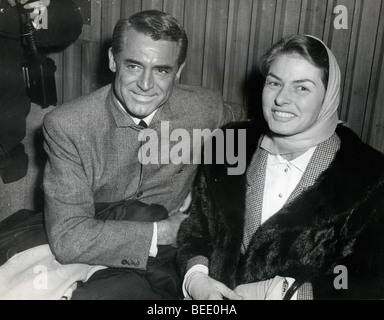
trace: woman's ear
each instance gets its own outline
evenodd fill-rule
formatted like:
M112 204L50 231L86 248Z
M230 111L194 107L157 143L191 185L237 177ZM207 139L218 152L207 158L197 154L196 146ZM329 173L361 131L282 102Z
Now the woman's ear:
M109 48L108 52L109 60L109 69L113 72L115 73L116 71L116 64L114 55L112 51L112 48Z

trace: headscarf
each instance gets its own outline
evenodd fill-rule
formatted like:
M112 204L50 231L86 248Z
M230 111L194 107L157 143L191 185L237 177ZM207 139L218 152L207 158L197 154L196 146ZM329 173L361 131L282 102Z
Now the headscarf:
M313 36L307 35L321 42L327 50L329 59L329 75L328 84L320 113L315 123L310 128L303 132L290 136L278 136L270 131L264 136L261 146L263 148L272 154L287 154L301 151L305 151L315 146L331 137L334 133L339 121L337 110L340 102L340 91L341 73L336 59L334 55L326 45L319 39Z

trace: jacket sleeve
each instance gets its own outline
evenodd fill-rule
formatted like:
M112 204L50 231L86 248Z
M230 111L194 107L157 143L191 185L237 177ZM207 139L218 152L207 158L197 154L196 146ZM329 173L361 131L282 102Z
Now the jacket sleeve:
M48 155L48 159L45 170L44 183L45 205L45 223L50 246L58 261L62 263L81 263L114 267L142 269L146 267L153 233L153 223L149 222L101 220L95 219L95 206L91 178L86 175L74 138L68 131L68 126L60 121L60 116L49 114L44 117L43 129L45 140L45 149Z

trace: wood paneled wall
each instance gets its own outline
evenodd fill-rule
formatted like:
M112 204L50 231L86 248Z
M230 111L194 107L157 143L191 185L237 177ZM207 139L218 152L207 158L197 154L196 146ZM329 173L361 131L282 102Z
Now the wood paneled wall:
M255 102L249 98L260 85L254 76L259 58L273 43L285 35L299 33L311 34L320 38L331 48L339 62L342 74L342 99L340 107L340 118L348 123L353 130L367 142L377 149L384 152L384 66L383 62L384 46L384 4L382 0L91 0L91 20L89 24L85 24L80 39L63 51L52 55L58 67L56 78L60 103L64 102L98 88L111 80L107 62L107 51L113 28L117 20L146 9L159 9L172 14L184 25L190 41L188 60L181 79L181 83L200 85L220 90L225 100L242 104L251 115ZM335 29L334 22L339 15L334 9L338 4L347 8L347 29Z

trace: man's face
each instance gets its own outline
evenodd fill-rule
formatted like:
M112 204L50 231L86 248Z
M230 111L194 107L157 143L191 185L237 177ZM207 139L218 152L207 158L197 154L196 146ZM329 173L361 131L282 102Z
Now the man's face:
M115 56L109 50L109 66L112 72L116 72L114 87L117 97L130 114L138 118L144 118L161 106L169 99L175 82L180 76L183 66L179 68L177 63L178 55L177 45L175 42L160 40L154 42L150 37L131 29L127 33L123 50Z

